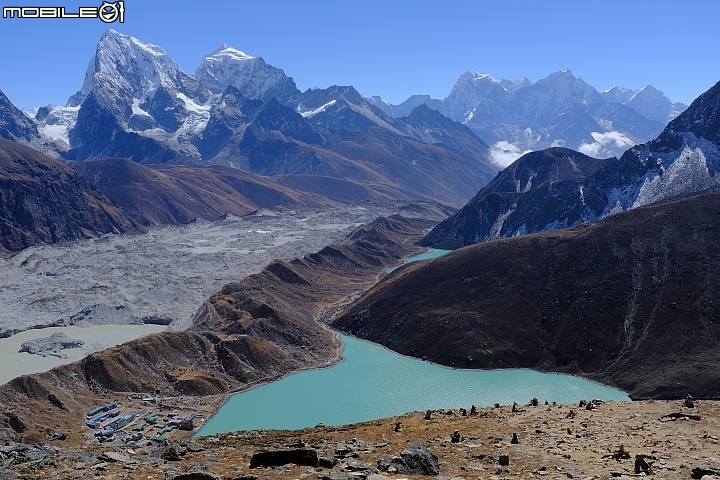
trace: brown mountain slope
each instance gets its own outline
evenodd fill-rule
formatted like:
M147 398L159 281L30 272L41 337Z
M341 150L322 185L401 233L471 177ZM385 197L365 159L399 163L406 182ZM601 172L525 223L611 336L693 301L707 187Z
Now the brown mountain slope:
M71 166L82 176L108 196L128 214L144 225L187 223L197 218L216 219L226 214L244 215L261 208L292 207L328 207L332 202L320 196L295 191L290 188L278 185L260 176L229 167L189 165L155 165L150 167L125 159L105 159L82 162L71 162Z
M4 139L0 139L0 254L18 251L36 244L61 242L98 236L108 233L119 233L134 229L134 224L104 195L91 186L70 168L57 161L46 156L33 149Z
M575 374L623 388L634 398L678 398L689 394L704 398L720 398L720 228L720 195L705 195L666 204L637 209L571 229L493 241L463 248L436 260L403 266L374 287L333 323L336 328L382 344L403 354L426 358L441 364L462 368L509 368L522 367Z
M389 202L413 198L409 195L405 195L390 189L371 184L365 184L348 179L343 179L320 175L311 175L293 174L291 175L278 175L270 178L279 184L299 191L321 195L329 199L340 202L354 202L369 201Z
M72 447L82 444L84 413L97 404L117 398L124 398L126 392L143 393L156 391L173 402L185 402L181 396L204 397L209 401L211 396L247 388L259 382L269 381L296 370L323 366L337 360L339 343L333 333L315 319L328 317L351 298L374 283L379 272L418 250L414 244L434 222L393 216L358 227L343 245L329 246L316 253L288 262L277 260L258 274L249 276L240 282L227 285L201 308L191 329L183 332L167 332L150 336L93 354L78 362L58 367L48 372L20 377L0 387L0 440L44 441L45 429L70 431L70 438L63 446ZM7 427L15 414L31 427L21 434ZM196 398L190 398L190 404L198 405Z

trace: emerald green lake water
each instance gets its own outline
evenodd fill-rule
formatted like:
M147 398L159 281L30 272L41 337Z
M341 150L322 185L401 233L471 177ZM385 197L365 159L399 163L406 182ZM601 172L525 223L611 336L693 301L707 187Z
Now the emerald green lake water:
M198 436L240 430L265 429L300 429L322 423L326 425L341 425L397 415L419 410L492 405L497 402L501 404L524 404L536 396L541 402L576 403L583 399L597 399L623 401L631 400L624 392L573 376L541 373L530 370L497 370L493 371L455 370L399 355L378 345L341 335L345 347L343 351L344 360L330 368L296 373L280 380L234 395L201 430Z

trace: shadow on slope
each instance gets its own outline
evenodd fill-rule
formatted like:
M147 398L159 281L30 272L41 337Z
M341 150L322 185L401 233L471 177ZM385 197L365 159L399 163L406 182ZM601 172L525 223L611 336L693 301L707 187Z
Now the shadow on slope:
M704 195L659 205L639 208L578 227L494 241L466 247L432 261L404 265L369 291L332 324L338 329L384 345L400 353L459 368L526 368L575 374L624 389L634 398L679 398L689 394L702 398L720 398L720 306L717 301L720 290L720 232L719 227L720 195Z

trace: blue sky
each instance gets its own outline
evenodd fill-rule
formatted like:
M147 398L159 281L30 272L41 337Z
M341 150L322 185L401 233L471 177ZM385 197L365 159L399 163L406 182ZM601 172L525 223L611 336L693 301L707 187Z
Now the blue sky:
M293 77L300 89L352 83L364 95L379 95L396 104L413 94L425 94L444 99L461 73L469 70L492 74L497 78L519 79L525 76L534 81L566 68L601 91L617 85L635 89L651 84L667 93L673 101L689 102L720 80L720 63L715 55L720 44L720 1L698 1L489 0L461 1L388 0L376 1L320 0L170 1L126 0L126 21L111 28L163 47L183 69L192 74L204 56L224 43L264 59ZM85 70L106 25L98 20L0 19L0 88L15 104L27 108L51 103L62 104L82 85ZM41 0L33 1L0 2L1 6L65 6L68 11L76 11L78 6L100 5L101 1Z

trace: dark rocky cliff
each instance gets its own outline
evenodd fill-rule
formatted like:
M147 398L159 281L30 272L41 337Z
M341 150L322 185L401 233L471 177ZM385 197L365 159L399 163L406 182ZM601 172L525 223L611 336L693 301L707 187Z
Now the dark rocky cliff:
M447 249L454 249L495 238L507 236L516 232L527 233L541 229L565 213L569 222L578 222L583 216L585 205L577 200L581 195L580 185L589 176L608 164L613 159L597 159L566 148L555 147L524 155L500 173L457 213L439 224L421 241L419 245Z
M119 233L133 230L134 224L107 197L95 189L70 168L26 146L0 139L0 253L15 252L36 244L62 242L98 236L108 233Z
M9 100L0 90L0 137L14 141L30 141L39 137L39 133L37 128L33 121L25 115L16 107Z

